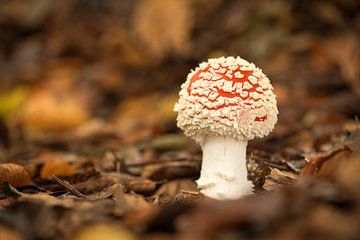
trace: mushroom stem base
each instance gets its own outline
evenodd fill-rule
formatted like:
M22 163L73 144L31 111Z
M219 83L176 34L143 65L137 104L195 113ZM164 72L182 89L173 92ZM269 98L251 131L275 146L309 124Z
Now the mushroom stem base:
M247 141L239 141L229 137L212 136L206 138L202 146L203 154L202 166L200 178L197 181L198 187L203 194L208 197L220 200L224 200L237 199L250 194L253 192L253 183L247 179L246 156L246 151Z

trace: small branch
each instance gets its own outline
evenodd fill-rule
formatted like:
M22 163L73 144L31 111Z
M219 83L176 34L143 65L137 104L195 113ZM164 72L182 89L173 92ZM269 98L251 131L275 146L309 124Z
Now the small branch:
M61 179L54 175L53 174L53 179L58 183L64 187L66 189L72 194L77 197L82 198L88 198L88 197L80 192L74 187L66 181L61 180Z

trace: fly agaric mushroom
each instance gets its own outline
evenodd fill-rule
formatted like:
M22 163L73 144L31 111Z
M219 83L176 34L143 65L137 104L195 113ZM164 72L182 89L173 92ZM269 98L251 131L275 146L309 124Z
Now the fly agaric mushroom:
M174 111L178 112L177 125L184 131L185 135L193 139L201 145L203 153L201 173L197 183L201 193L209 197L220 200L235 199L251 194L253 190L253 183L247 179L246 154L246 148L248 140L264 137L272 131L277 120L278 110L276 104L276 98L269 80L261 70L253 64L239 57L214 58L202 63L188 74L186 82L181 87L178 101L174 107Z

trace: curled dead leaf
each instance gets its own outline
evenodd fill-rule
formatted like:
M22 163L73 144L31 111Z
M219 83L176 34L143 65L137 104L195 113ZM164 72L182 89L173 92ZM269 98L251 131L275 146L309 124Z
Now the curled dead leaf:
M329 153L323 154L320 156L310 158L307 163L302 170L300 174L301 177L308 177L312 176L325 177L330 177L335 174L337 168L340 160L350 157L351 151L348 147L344 147L333 151Z
M265 182L263 186L264 189L270 191L278 189L281 186L287 185L292 183L297 180L298 176L295 174L291 172L286 171L282 171L278 169L274 168L272 168L270 174L265 181Z
M189 179L176 179L178 180L173 180L168 182L164 184L158 189L154 195L155 199L156 199L156 203L162 204L163 203L167 203L173 200L176 195L186 192L196 192L197 188L196 184L193 180ZM179 199L180 198L176 199L178 201Z
M31 177L30 175L24 167L20 165L11 163L6 163L4 164L0 164L0 182L1 186L4 182L9 182L12 186L16 187L28 185L31 181Z

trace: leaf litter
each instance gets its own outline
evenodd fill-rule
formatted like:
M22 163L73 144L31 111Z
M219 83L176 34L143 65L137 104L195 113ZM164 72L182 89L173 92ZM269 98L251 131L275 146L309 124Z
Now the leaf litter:
M280 0L269 3L262 1L177 1L156 0L83 2L77 0L58 3L51 1L8 1L0 7L0 198L0 239L98 239L196 239L357 239L360 235L360 177L359 68L359 3L355 1L292 2ZM255 184L255 194L239 200L221 202L206 198L197 191L195 181L200 174L201 154L199 146L184 137L176 126L176 116L172 109L181 85L189 70L205 59L224 55L238 55L255 62L267 73L275 88L280 112L279 121L272 134L265 139L251 141L247 152L249 179Z

